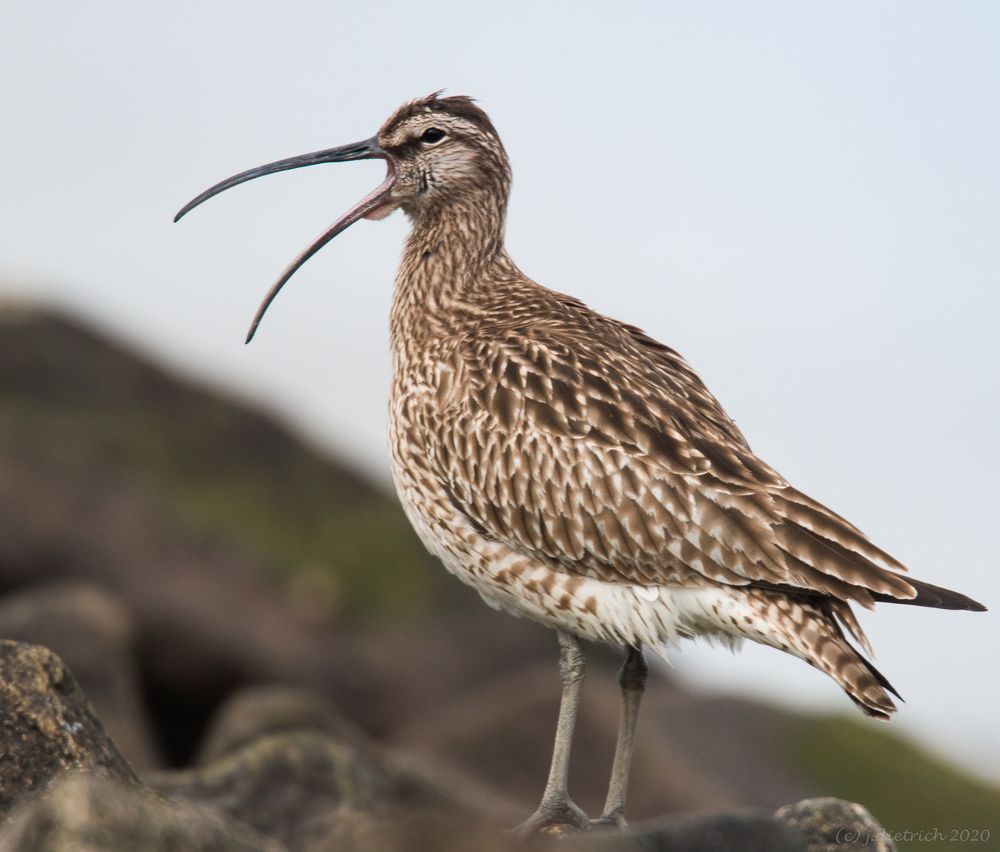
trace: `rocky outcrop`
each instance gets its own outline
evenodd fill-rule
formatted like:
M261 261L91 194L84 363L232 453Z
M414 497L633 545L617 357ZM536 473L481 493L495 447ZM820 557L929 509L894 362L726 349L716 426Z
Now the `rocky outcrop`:
M280 685L262 685L249 687L238 692L219 708L206 734L198 756L198 765L205 765L234 752L265 736L295 732L309 732L324 734L337 741L357 744L367 741L358 728L342 716L328 699L308 690Z
M412 850L504 852L518 848L503 826L512 824L501 795L495 797L447 769L401 760L373 743L341 717L330 702L300 689L258 686L234 697L220 710L203 747L200 765L187 769L146 772L141 783L115 746L60 659L43 647L0 641L0 710L3 750L0 759L0 812L9 812L0 832L0 852L72 852L182 849L203 852L408 852ZM631 831L538 837L528 848L591 852L701 851L821 852L844 848L892 849L890 844L863 846L864 840L878 840L882 831L863 808L834 799L802 801L773 815L757 811L681 817L636 825Z
M520 822L538 802L551 751L558 693L555 641L549 629L490 610L423 552L397 505L385 493L293 437L273 420L177 379L61 316L1 309L0 330L0 637L52 649L7 644L0 648L0 809L10 814L0 825L2 849L140 849L457 850L509 848L503 828ZM691 691L658 672L644 700L629 801L629 833L567 837L561 848L711 848L792 842L815 852L870 840L872 849L891 848L850 803L805 801L773 813L778 806L834 789L851 792L899 827L964 826L1000 833L998 791L930 760L902 738L845 719L806 717L759 702ZM592 813L601 808L618 722L617 654L593 649L574 751L570 786L578 803Z
M762 813L744 813L680 817L639 825L626 833L605 832L573 837L566 845L574 852L733 852L806 852L803 838L796 830L772 816Z
M21 806L0 832L0 852L130 852L164 850L191 852L285 852L280 844L257 835L249 828L189 802L168 798L136 786L118 783L108 778L72 775L60 779L42 796Z
M0 817L19 799L44 789L56 776L71 770L99 772L128 783L138 783L135 775L105 731L74 679L58 657L46 648L0 640L0 806Z
M146 779L156 790L199 803L281 842L290 850L309 852L339 848L330 837L353 837L351 848L410 848L408 834L429 832L432 825L453 830L461 824L466 834L472 831L485 834L491 822L485 815L470 808L456 795L423 777L380 759L374 751L339 742L325 734L310 730L265 735L199 769L153 774Z
M58 654L71 671L113 740L133 767L140 769L156 766L160 760L143 704L137 663L134 654L134 631L130 615L122 602L98 585L81 580L68 579L34 586L0 599L0 636L6 639L44 646Z
M201 803L282 841L292 848L302 848L302 837L312 833L311 822L345 806L372 812L389 809L405 799L396 780L356 749L338 742L320 733L301 731L264 736L202 768L150 775L146 780L160 791Z
M806 800L780 808L774 815L796 829L806 839L808 852L845 852L852 849L864 849L870 852L893 852L895 845L888 834L867 809L860 805L834 798L825 797Z
M279 687L261 687L244 690L221 708L209 731L198 768L150 773L144 779L150 786L166 794L198 802L282 842L289 850L315 851L343 849L412 849L416 837L455 833L484 835L481 845L493 837L504 843L501 823L497 823L485 795L476 795L475 786L401 759L371 742L338 714L330 702L304 690Z

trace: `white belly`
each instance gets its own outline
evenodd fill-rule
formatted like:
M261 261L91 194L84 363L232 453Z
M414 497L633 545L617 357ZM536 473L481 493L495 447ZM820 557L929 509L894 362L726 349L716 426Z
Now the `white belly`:
M590 639L615 645L644 646L658 651L685 638L712 636L732 645L745 636L764 642L757 613L751 612L739 588L709 585L703 587L647 586L583 576L557 564L549 564L481 534L454 505L435 471L432 459L407 449L392 429L401 418L390 417L390 451L393 480L404 510L422 543L459 579L477 589L489 605Z
M748 634L746 618L758 615L747 611L737 591L721 587L689 588L639 585L607 581L558 570L504 544L483 537L450 503L444 493L429 501L426 489L416 493L415 484L408 471L393 463L393 477L403 508L422 542L459 579L475 588L490 606L574 633L582 638L618 645L644 646L657 651L688 637L711 636L732 645Z

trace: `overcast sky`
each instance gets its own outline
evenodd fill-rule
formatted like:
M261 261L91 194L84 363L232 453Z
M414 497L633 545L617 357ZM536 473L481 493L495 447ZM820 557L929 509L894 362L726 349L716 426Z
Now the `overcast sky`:
M798 486L850 518L926 580L959 589L1000 609L997 559L1000 218L1000 4L985 2L446 3L54 2L5 0L0 5L0 294L68 305L190 375L262 402L308 437L385 480L385 410L389 373L387 312L406 219L356 225L307 265L280 295L250 347L241 343L258 300L289 259L383 177L381 163L356 163L283 173L230 191L173 226L175 209L209 184L250 166L369 136L400 102L440 88L477 97L501 132L515 168L507 243L517 263L536 280L646 329L684 354L736 419L757 451ZM897 726L984 771L1000 763L997 617L886 607L864 617L883 670L906 698ZM706 687L746 691L796 705L853 711L834 684L796 660L759 647L740 654L690 647L676 656L678 668Z

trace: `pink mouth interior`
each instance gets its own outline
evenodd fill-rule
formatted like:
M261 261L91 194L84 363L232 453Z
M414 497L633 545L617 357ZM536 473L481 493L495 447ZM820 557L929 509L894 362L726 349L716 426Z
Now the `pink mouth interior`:
M394 165L390 159L386 159L387 167L387 175L383 182L357 205L352 212L358 211L365 219L374 220L381 220L394 211L398 205L388 196L396 177Z

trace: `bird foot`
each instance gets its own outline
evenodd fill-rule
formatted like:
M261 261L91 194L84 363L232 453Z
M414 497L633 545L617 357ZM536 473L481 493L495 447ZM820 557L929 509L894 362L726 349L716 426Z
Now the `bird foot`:
M605 813L599 818L590 820L590 826L597 829L606 828L616 828L622 831L627 830L628 826L621 808Z
M589 830L592 823L586 813L567 797L563 799L548 802L543 801L533 815L514 829L513 834L518 840L525 840L540 834L551 836L561 836Z

